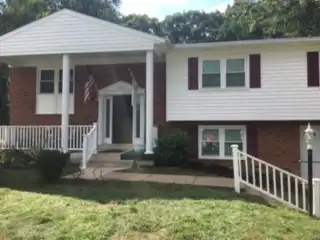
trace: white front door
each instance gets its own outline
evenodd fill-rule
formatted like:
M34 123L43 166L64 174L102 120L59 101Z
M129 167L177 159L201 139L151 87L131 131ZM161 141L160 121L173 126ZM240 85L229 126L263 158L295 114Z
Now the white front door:
M145 96L144 94L140 94L135 98L134 99L135 102L133 106L133 138L134 150L137 151L144 150L145 120Z
M313 177L316 178L320 178L320 126L318 125L311 125L312 129L314 130L316 135L315 136L314 135L312 147L313 145ZM308 170L307 151L306 144L304 138L304 130L308 127L306 126L301 126L300 129L300 157L301 177L307 179L308 175Z
M112 144L113 125L113 97L111 96L107 97L106 96L103 100L103 130L104 142L110 144Z

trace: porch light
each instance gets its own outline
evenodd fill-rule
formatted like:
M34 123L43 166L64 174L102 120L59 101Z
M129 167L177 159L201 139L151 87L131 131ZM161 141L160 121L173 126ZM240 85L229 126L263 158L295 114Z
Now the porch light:
M312 149L312 145L313 137L315 136L315 132L311 127L310 123L308 123L308 125L304 132L304 138L307 145L307 149Z

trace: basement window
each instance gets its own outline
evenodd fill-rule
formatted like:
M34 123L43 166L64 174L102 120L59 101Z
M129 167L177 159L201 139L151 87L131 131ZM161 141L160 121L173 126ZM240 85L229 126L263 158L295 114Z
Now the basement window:
M235 144L238 145L240 150L246 151L246 126L236 126L232 125L228 126L215 126L209 125L211 126L199 126L198 130L199 148L199 159L224 159L228 160L228 159L232 160L232 150L231 146Z

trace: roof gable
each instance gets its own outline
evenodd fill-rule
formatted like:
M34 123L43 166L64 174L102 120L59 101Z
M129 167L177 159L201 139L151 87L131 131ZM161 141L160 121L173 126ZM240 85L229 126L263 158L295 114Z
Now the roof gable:
M99 90L99 94L104 95L120 95L127 94L131 95L133 90L133 86L131 84L121 80L114 83ZM138 87L137 92L139 93L143 93L144 91L144 89L140 87Z
M69 10L65 9L43 18L20 28L4 35L0 37L0 56L30 55L41 54L81 53L104 52L129 51L133 51L150 50L154 48L154 44L165 43L165 39L156 36L131 29L109 22Z

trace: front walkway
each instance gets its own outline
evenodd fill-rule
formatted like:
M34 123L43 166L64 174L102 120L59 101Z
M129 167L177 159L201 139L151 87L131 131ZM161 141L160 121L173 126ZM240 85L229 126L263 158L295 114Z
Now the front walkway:
M178 175L151 174L141 173L134 173L114 172L123 168L87 168L81 177L83 179L92 180L97 179L105 181L111 180L130 181L134 181L132 182L138 181L153 182L173 184L183 184L200 186L219 187L233 188L234 187L233 183L233 179L221 177L196 176Z
M133 160L120 160L120 153L116 152L101 152L94 155L92 159L88 164L88 168L79 176L77 176L81 179L90 180L97 180L106 181L110 180L131 181L136 181L153 182L173 184L183 184L201 186L217 187L232 188L234 187L234 182L232 178L219 177L215 176L199 176L185 175L163 174L134 173L119 172L117 171L127 169L133 167ZM145 162L139 161L139 164L150 164L150 162ZM74 178L73 174L65 177L68 178Z

